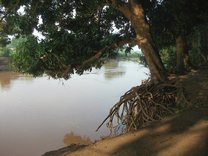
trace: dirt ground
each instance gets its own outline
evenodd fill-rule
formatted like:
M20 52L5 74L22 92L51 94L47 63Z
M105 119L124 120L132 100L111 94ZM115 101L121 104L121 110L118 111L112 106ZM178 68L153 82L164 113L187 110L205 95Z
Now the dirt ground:
M189 100L187 101L191 101L191 103L197 107L206 106L208 106L208 66L203 66L205 67L201 67L200 70L193 71L188 74L188 75L180 77L180 81L181 81L185 89L187 99Z
M189 111L164 120L153 124L136 132L130 133L120 136L113 138L108 139L101 141L77 151L70 154L66 154L66 156L207 156L208 154L208 107L203 109L199 109L196 111Z
M43 156L208 156L208 67L204 67L200 70L193 71L187 75L178 77L178 79L185 88L186 95L188 100L191 101L193 107L190 109L160 121L155 122L150 125L135 132L129 133L112 138L108 138L93 144L86 146L81 147L78 145L74 145L61 149L54 152L50 152Z

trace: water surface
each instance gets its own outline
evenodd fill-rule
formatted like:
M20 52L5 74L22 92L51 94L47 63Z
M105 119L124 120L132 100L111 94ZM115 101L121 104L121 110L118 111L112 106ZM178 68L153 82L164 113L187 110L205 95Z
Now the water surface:
M67 80L58 80L50 79L46 76L36 78L11 72L1 72L0 75L0 156L39 156L48 151L57 149L71 143L77 143L76 141L85 143L90 140L93 141L99 139L100 137L108 135L108 131L105 127L101 128L99 132L94 131L107 115L109 110L119 99L119 97L132 87L141 83L141 81L147 77L148 70L135 62L129 61L120 61L112 60L107 63L99 70L93 69L92 72L86 72L83 76L73 75L71 79Z

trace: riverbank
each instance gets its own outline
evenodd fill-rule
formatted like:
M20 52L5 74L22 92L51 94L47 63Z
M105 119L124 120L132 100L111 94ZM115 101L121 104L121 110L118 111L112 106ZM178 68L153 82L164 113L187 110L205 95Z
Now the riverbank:
M193 71L187 75L181 76L177 80L181 82L185 89L187 99L192 103L192 108L183 112L177 114L160 121L155 122L148 126L137 131L118 136L113 138L109 138L102 140L90 145L85 147L81 147L78 145L73 145L66 148L51 152L44 155L45 156L84 156L88 155L93 156L139 156L137 155L146 156L190 156L204 156L208 155L208 106L207 108L208 100L208 71L206 66L202 69L197 71Z
M9 71L10 70L9 67L9 58L7 57L0 57L0 71Z
M187 111L183 113L175 115L164 120L153 123L151 125L136 132L129 133L119 136L113 138L109 138L88 146L87 147L78 145L77 146L73 145L59 150L47 153L43 156L108 156L139 156L137 155L146 156L200 156L208 156L208 108L202 108L200 109Z
M43 155L46 156L108 156L139 156L137 155L146 156L200 156L208 156L208 108L199 109L188 111L163 120L163 121L156 122L147 127L140 130L139 131L126 134L116 137L103 140L91 145L74 150L74 145L66 151L62 153L58 153L58 151L63 151L63 149L50 153Z

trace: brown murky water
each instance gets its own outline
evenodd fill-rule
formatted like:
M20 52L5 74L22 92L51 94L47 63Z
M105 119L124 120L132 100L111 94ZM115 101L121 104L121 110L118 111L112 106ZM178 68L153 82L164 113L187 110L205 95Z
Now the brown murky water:
M114 61L107 62L101 69L88 72L81 76L73 75L71 79L67 80L59 80L49 79L47 76L35 78L10 72L1 72L0 75L0 156L39 156L48 151L56 149L72 143L84 143L86 144L109 134L108 130L106 128L102 127L98 133L94 131L107 115L110 108L119 98L119 97L133 86L138 85L141 81L147 77L148 70L135 62L127 61Z

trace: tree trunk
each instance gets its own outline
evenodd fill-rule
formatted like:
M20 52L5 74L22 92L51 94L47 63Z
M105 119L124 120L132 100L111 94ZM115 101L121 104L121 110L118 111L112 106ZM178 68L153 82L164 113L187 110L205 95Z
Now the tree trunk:
M179 35L176 39L176 62L177 60L176 65L176 69L178 74L184 74L186 71L190 71L192 65L191 64L190 59L188 53L188 48L185 38L181 35Z
M147 23L143 8L142 8L141 4L139 4L134 0L129 0L128 4L119 5L117 4L116 6L116 0L114 1L112 1L114 6L123 13L126 18L130 21L132 26L135 31L136 35L136 42L137 44L141 49L144 55L151 74L152 81L155 83L156 83L167 80L166 79L166 73L165 69L158 52L153 43L149 28L149 24Z
M200 29L198 33L198 40L199 38L198 44L199 52L201 56L204 61L205 64L208 64L208 44L207 46L208 40L208 31L207 27L208 25L204 25L206 26L202 26Z
M147 41L145 43L141 43L140 39L139 41L138 39L137 42L143 53L151 74L151 78L154 83L156 83L160 82L165 81L167 77L166 78L166 73L164 67L158 54L156 50L151 42Z

